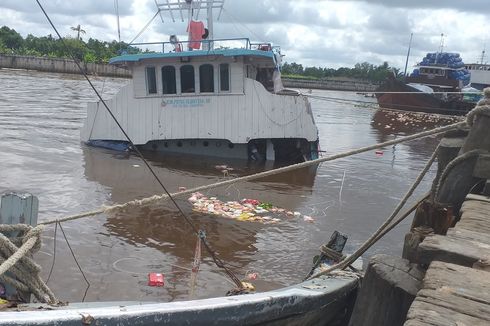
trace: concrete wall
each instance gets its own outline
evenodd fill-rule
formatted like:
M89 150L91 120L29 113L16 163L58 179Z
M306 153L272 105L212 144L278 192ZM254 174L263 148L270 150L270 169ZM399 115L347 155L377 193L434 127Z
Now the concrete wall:
M300 79L286 78L282 78L285 87L294 88L318 89L335 90L349 91L368 92L373 92L380 85L368 81L349 79L336 79L314 80Z
M22 69L44 71L49 72L64 73L79 74L80 72L77 66L73 60L60 58L36 57L0 54L0 68ZM81 65L88 74L103 76L131 78L131 73L124 69L118 68L115 66L106 64L86 63L81 62Z

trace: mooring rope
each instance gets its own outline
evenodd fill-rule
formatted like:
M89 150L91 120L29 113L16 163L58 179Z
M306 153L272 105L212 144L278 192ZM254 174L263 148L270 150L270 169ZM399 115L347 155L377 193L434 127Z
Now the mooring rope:
M23 224L10 225L0 224L0 281L10 284L18 290L33 293L37 300L45 303L56 304L59 302L53 293L43 281L40 276L41 267L34 262L30 256L41 248L41 234L45 227L41 225L34 227ZM12 233L19 233L24 235L11 240L4 234L10 234ZM4 275L8 271L12 276Z
M485 97L478 102L473 110L469 112L466 118L468 126L472 126L477 115L483 115L490 116L490 87L486 87L483 92L484 96Z
M468 160L475 159L482 154L487 154L488 152L484 150L479 149L475 149L465 153L458 156L448 163L442 172L437 183L433 188L433 197L436 202L439 196L440 189L452 170L461 163Z
M408 213L404 214L396 221L392 225L391 223L422 180L437 156L439 147L439 144L426 165L398 205L388 219L352 254L339 263L331 266L311 276L310 279L325 275L337 269L343 269L351 264L378 241L388 232L406 217L408 216ZM472 125L477 115L490 115L490 88L486 88L484 91L485 98L479 101L476 107L467 114L467 121L463 122L466 125ZM481 150L473 150L462 155L451 162L448 165L442 174L440 180L444 179L449 172L459 161L468 159L477 155L480 154ZM435 190L436 196L440 187L440 181Z
M402 111L406 113L423 113L428 114L422 110L430 110L435 114L440 114L438 112L442 112L446 113L452 109L446 108L440 108L420 106L415 105L397 104L392 104L391 107L382 107L376 102L341 98L328 96L299 93L302 95L312 99L321 100L332 102L345 103L352 103L363 104L370 108L379 108L383 109L388 110ZM416 108L421 111L415 111L407 110L405 109ZM461 113L462 115L467 112L461 111L453 111L456 113Z
M367 146L312 160L250 175L231 179L211 184L200 186L171 194L172 198L182 197L193 193L230 185L241 182L249 181L291 171L338 159L343 158L388 146L426 137L450 131L466 125L466 122L460 122L441 127L392 140ZM59 222L64 222L97 215L105 213L110 213L119 210L150 204L158 201L165 200L169 198L167 194L162 194L127 202L123 204L118 204L110 206L105 206L99 209L70 216L38 223L45 225L53 224Z
M397 206L389 217L353 254L348 256L340 262L328 267L313 275L309 279L316 278L320 276L325 275L337 269L343 269L349 266L370 248L375 243L380 239L379 236L387 228L403 207L407 201L421 182L426 174L429 170L436 158L438 153L438 146L418 176Z

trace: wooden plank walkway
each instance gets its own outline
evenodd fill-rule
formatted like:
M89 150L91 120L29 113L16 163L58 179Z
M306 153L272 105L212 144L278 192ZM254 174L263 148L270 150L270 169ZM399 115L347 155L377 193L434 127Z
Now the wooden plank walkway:
M465 326L490 325L490 198L478 195L468 195L461 209L461 218L454 228L449 229L446 236L438 235L428 235L417 249L418 262L429 266L423 282L422 288L418 293L407 314L406 326L421 326L425 325L438 326L448 325Z
M485 271L442 262L435 261L430 266L423 281L423 287L418 293L408 312L405 326L447 326L451 325L458 326L467 326L490 325L490 273Z

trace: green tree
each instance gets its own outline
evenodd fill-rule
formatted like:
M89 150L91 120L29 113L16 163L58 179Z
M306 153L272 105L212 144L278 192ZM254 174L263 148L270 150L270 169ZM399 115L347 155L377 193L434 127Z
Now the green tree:
M0 27L0 53L14 54L36 56L42 56L71 58L72 55L79 60L89 62L104 63L108 62L110 58L124 53L133 54L142 52L139 48L133 47L123 42L112 41L110 42L96 40L91 38L85 43L77 34L77 37L66 37L63 42L51 35L39 37L28 34L24 40L21 35L14 30L6 26ZM85 32L78 26L74 29L83 34Z
M22 45L23 44L23 40L22 36L13 29L11 29L6 26L4 26L0 28L0 41L6 48L10 49L15 50L19 49Z
M82 26L78 25L75 27L71 27L71 30L76 31L77 31L77 40L80 40L80 33L85 34L86 32L85 30L81 29L81 27Z

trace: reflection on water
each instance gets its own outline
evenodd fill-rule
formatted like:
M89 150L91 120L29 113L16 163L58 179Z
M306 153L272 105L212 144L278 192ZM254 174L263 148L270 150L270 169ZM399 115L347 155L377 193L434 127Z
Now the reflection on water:
M274 225L241 222L195 213L185 198L176 200L198 227L206 230L209 243L240 277L251 269L259 273L258 290L265 290L297 282L309 271L312 257L335 229L350 235L347 250L351 251L366 239L382 222L391 211L425 163L438 142L436 138L383 148L383 156L371 152L324 164L316 167L208 191L207 195L226 200L254 198L315 217L314 224L296 218L286 219ZM0 99L0 191L12 190L29 191L40 198L40 220L73 214L112 204L163 193L137 156L82 146L79 140L79 132L85 112L85 103L96 98L83 80L76 76L20 71L0 70L0 82L3 86ZM128 209L120 212L64 223L65 232L91 284L86 300L143 300L164 301L189 299L190 271L197 239L169 201L148 206ZM452 121L425 115L416 122L400 119L392 113L345 103L334 103L316 99L311 102L320 135L320 145L327 155L391 139ZM182 186L189 188L261 171L272 167L251 165L243 161L227 161L181 156L147 154L150 163L172 193ZM82 299L84 289L83 280L58 229L55 268L49 284L62 300L75 301ZM197 298L223 295L232 285L204 252L196 292ZM367 256L379 252L400 254L403 236L408 226L408 221L394 230L368 252ZM48 227L43 238L43 248L36 258L46 272L53 261L54 227ZM97 78L93 82L105 97L109 97L127 82L121 79ZM164 272L167 284L161 289L146 286L148 272ZM317 95L366 101L363 97L351 93L313 91ZM214 167L223 164L231 166L234 170L227 176ZM430 186L430 175L416 194L422 195Z

